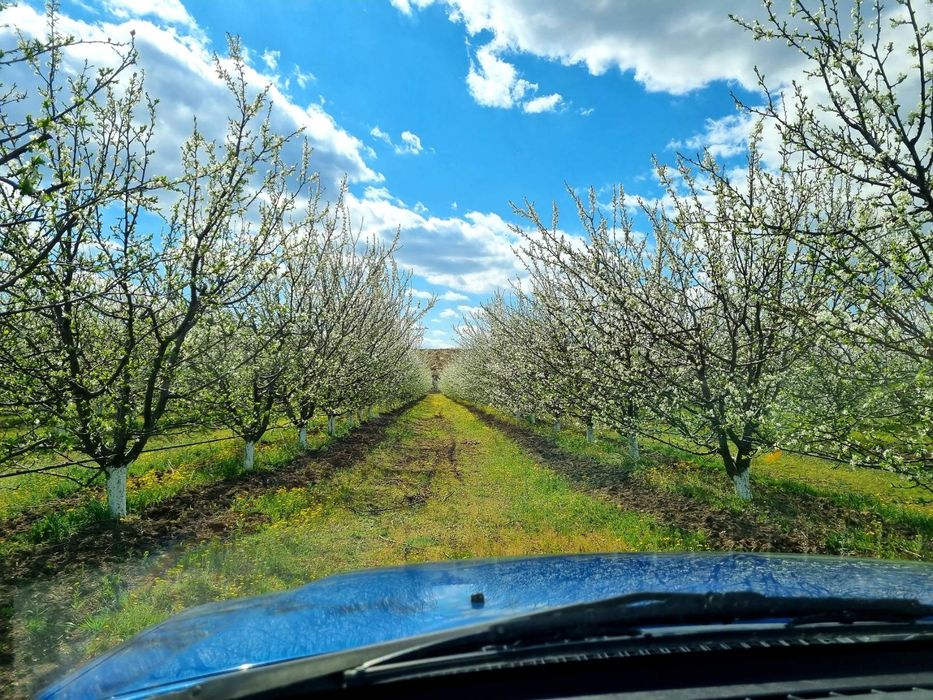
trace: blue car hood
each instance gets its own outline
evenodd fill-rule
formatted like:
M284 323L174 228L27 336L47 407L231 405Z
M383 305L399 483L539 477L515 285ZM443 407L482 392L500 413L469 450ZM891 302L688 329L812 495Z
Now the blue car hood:
M39 694L43 698L136 697L193 685L196 680L242 667L334 652L455 628L541 609L636 592L714 592L753 591L768 595L812 597L911 597L933 605L933 565L856 559L738 554L616 554L459 561L360 571L326 578L289 592L209 604L191 609L137 635L127 643L90 662ZM482 591L485 603L471 603L471 595Z

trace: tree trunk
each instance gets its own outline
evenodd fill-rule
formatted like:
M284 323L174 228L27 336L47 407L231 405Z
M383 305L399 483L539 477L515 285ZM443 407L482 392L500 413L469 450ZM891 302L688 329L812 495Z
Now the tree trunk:
M559 417L558 417L554 419L554 431L559 433L561 430L561 421Z
M737 473L732 476L735 492L741 500L748 501L752 500L752 494L750 486L750 468L746 468L741 472Z
M749 441L743 440L738 443L738 454L733 458L727 437L721 434L719 438L719 452L728 475L732 478L736 494L741 500L748 501L752 499L750 484L751 445Z
M243 466L245 471L250 471L253 469L255 461L255 442L251 440L246 440L244 455Z
M738 445L738 454L735 459L734 466L734 470L731 474L736 493L741 500L748 501L752 500L752 494L750 486L751 446L750 441L744 440Z
M535 414L531 414L530 419L529 419L531 424L534 425L536 425L537 420Z
M119 519L127 515L127 501L126 497L127 493L127 478L128 466L122 466L106 470L106 477L107 499L109 513L112 519Z
M371 420L372 419L374 415L374 411L372 406L369 406L367 412L367 420Z
M328 435L332 437L335 436L335 416L332 414L328 414Z
M628 439L629 445L629 455L631 459L636 461L640 459L640 449L637 436L635 433L630 434Z
M308 442L307 441L307 430L306 426L301 426L299 430L298 439L298 443L301 450L307 449Z
M589 443L593 443L595 440L595 434L593 421L592 417L587 417L586 424L586 441Z

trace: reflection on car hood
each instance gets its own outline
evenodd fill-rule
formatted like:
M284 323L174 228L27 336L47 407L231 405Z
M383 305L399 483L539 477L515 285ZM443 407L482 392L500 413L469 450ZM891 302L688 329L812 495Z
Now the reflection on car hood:
M459 627L550 607L596 600L634 592L717 592L748 591L781 596L905 597L933 604L933 566L926 564L817 557L706 553L702 554L608 554L443 562L362 571L329 577L289 592L211 604L188 610L136 636L126 644L89 663L42 692L39 697L85 698L127 694L168 684L177 689L179 683L250 665L339 651ZM483 593L484 603L470 602L473 593Z

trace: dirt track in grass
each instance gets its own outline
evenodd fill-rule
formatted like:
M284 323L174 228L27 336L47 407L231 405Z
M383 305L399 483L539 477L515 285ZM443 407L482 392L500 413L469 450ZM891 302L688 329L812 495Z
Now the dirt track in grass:
M602 493L625 509L655 515L659 520L684 531L696 531L704 534L708 549L815 554L841 554L830 543L849 530L865 527L865 512L839 505L828 498L804 493L791 493L768 484L756 483L756 502L742 511L717 507L705 501L652 485L641 475L611 467L588 457L569 453L553 441L529 428L498 417L475 407L462 403L479 420L509 436L535 459L589 491ZM904 549L905 558L933 559L933 542L908 526L886 524L891 536L923 541L919 552Z

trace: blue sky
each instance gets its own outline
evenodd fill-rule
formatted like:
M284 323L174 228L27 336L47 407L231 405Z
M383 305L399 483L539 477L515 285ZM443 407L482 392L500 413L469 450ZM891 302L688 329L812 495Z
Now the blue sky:
M318 0L65 0L63 7L72 33L126 39L133 29L150 90L161 99L160 123L168 146L197 113L201 124L222 123L222 111L213 110L209 54L224 49L226 33L240 34L258 83L273 82L280 124L302 126L315 148L314 162L332 189L344 172L351 182L353 212L366 228L384 236L401 227L400 261L414 270L416 290L441 296L427 320L426 346L454 345L453 328L462 315L522 271L510 249L516 240L507 225L517 223L508 201L528 198L546 209L554 198L565 204L564 185L602 188L621 183L630 194L657 195L651 172L651 156L672 162L677 149L692 153L705 145L724 156L734 155L747 132L748 120L737 114L732 94L753 103L759 99L752 69L759 64L777 84L797 74L796 57L754 40L728 19L729 12L755 12L757 3L682 0L654 3L621 0L599 3L564 0L364 0L341 2ZM40 20L37 3L5 11L6 19L28 34ZM573 232L570 211L561 225Z
M702 128L704 119L721 117L735 112L728 85L714 85L685 97L647 91L631 75L614 71L594 77L582 66L565 66L537 57L519 56L512 61L519 71L551 92L560 93L567 106L551 112L536 114L478 105L465 85L472 50L491 40L489 31L469 38L462 25L448 21L446 6L435 5L408 17L387 2L235 2L195 2L187 7L215 44L222 44L225 32L238 33L249 48L277 51L280 70L294 65L313 73L316 80L292 91L298 100L320 100L343 127L365 137L376 126L397 140L404 130L418 135L424 149L419 155L394 153L391 147L375 138L364 138L378 153L372 164L386 177L386 186L398 197L413 204L420 201L433 212L447 214L468 209L505 213L507 200L528 196L545 201L559 194L564 182L600 185L616 181L634 187L649 169L651 153L663 153L669 140L689 138Z

